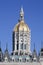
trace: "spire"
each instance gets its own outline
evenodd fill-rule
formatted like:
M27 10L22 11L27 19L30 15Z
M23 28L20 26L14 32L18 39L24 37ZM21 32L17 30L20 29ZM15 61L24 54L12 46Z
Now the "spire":
M0 42L0 52L1 50L1 40Z
M0 49L1 47L1 40L0 42Z
M20 20L24 20L24 14L23 7L21 7L20 14Z
M6 42L6 50L8 50L8 44Z
M34 44L34 50L35 48L35 42Z
M35 42L34 44L34 52L35 50Z

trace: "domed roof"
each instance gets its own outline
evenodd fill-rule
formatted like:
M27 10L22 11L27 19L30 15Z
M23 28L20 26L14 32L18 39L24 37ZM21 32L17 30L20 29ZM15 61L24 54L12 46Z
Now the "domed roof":
M30 30L28 26L24 21L24 13L23 8L21 8L20 15L20 20L19 21L14 28L13 32L24 31L30 31Z
M25 21L21 21L17 24L15 25L17 26L15 26L13 31L17 32L18 31L30 31L29 27L27 26L28 25L23 22Z

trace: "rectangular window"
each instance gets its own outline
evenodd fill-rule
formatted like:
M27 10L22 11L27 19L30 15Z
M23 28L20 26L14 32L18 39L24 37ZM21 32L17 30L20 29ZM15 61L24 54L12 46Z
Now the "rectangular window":
M26 44L24 44L24 49L26 49Z
M17 51L19 48L19 44L17 44Z
M23 42L20 47L21 47L22 50L23 48Z

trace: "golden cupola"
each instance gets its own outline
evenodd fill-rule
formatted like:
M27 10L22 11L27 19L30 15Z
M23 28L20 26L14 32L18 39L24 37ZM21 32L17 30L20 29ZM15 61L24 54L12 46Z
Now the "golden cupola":
M23 8L21 8L20 13L20 19L18 23L16 25L13 30L13 32L23 31L27 31L26 32L30 31L29 27L28 26L24 21L24 13Z

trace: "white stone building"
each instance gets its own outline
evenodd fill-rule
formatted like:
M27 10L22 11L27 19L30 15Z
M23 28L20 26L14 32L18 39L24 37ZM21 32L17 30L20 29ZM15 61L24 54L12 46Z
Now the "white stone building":
M13 42L12 40L13 44L12 42L12 52L13 53L9 54L8 49L6 44L6 49L4 53L3 54L0 46L0 65L43 65L43 50L42 48L39 55L38 56L35 48L34 49L33 54L30 49L31 41L31 31L27 24L25 22L24 17L24 13L23 8L21 8L20 13L20 18L18 22L14 28L13 31L12 38Z
M25 24L24 17L24 13L23 8L21 8L20 13L20 18L18 22L14 28L13 33L13 52L16 53L17 52L19 56L20 52L23 54L27 53L28 55L30 52L30 47L31 37L31 33L30 29L26 23Z

